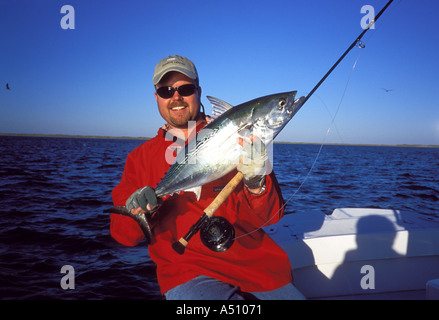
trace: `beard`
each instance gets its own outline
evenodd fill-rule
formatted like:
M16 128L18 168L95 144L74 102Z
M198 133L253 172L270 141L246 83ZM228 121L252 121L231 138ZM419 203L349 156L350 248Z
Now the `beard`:
M188 121L193 120L195 120L196 116L192 114L189 104L183 101L173 101L169 106L169 112L170 124L175 127L178 128L182 129L186 129L188 125ZM180 110L171 110L176 107L184 107Z

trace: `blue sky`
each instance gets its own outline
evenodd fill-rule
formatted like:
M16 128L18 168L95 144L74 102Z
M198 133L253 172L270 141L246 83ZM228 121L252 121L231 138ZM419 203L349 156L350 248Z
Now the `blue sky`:
M28 133L147 137L154 136L163 122L158 113L153 93L152 77L155 64L163 57L173 54L185 55L195 62L199 73L202 89L202 100L207 112L212 112L205 95L215 96L235 105L263 95L287 91L297 90L299 95L306 95L361 32L362 6L371 4L377 14L387 0L273 0L269 1L247 0L124 1L84 0L31 0L12 1L0 0L0 133ZM366 45L364 49L354 48L346 58L280 134L276 141L393 144L439 144L439 80L437 20L439 5L437 0L395 0L378 22L375 30L369 31L363 39ZM72 5L75 10L75 30L61 29L60 22L64 15L60 12L62 5ZM7 82L12 90L4 89ZM331 115L337 114L334 123Z

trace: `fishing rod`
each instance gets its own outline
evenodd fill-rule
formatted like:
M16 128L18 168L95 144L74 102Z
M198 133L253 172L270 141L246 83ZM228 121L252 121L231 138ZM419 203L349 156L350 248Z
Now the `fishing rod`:
M205 210L201 218L192 226L187 234L172 245L173 249L179 254L183 254L189 241L197 232L201 230L200 237L204 245L213 251L220 252L224 251L230 248L234 242L235 234L233 227L225 218L219 217L213 217L214 213L218 208L233 191L243 178L242 174L239 171L235 176L211 204ZM360 41L368 30L372 27L394 0L390 0L375 17L361 33L352 43L328 71L307 95L302 105L309 99L352 49L356 46L363 48L366 46Z

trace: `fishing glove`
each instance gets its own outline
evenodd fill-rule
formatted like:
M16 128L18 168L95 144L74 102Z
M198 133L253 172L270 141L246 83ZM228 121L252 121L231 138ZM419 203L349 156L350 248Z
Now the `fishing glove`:
M256 189L262 187L265 181L265 177L267 170L267 157L264 143L259 139L253 139L243 147L242 152L242 158L236 169L244 175L244 182L248 189Z
M158 201L154 189L148 186L146 186L136 191L127 199L126 203L126 207L130 213L132 208L136 209L140 207L145 211L154 212L157 208L154 208L158 205ZM152 209L151 211L147 209L148 203Z

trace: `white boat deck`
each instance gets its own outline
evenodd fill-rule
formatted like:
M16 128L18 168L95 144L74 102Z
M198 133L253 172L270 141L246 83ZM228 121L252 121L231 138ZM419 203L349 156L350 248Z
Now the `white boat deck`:
M263 229L288 253L292 267L295 284L308 299L425 299L427 281L439 278L439 218L415 213L405 213L400 211L368 208L346 208L334 210L331 216L319 211L312 211L287 215L278 223Z

